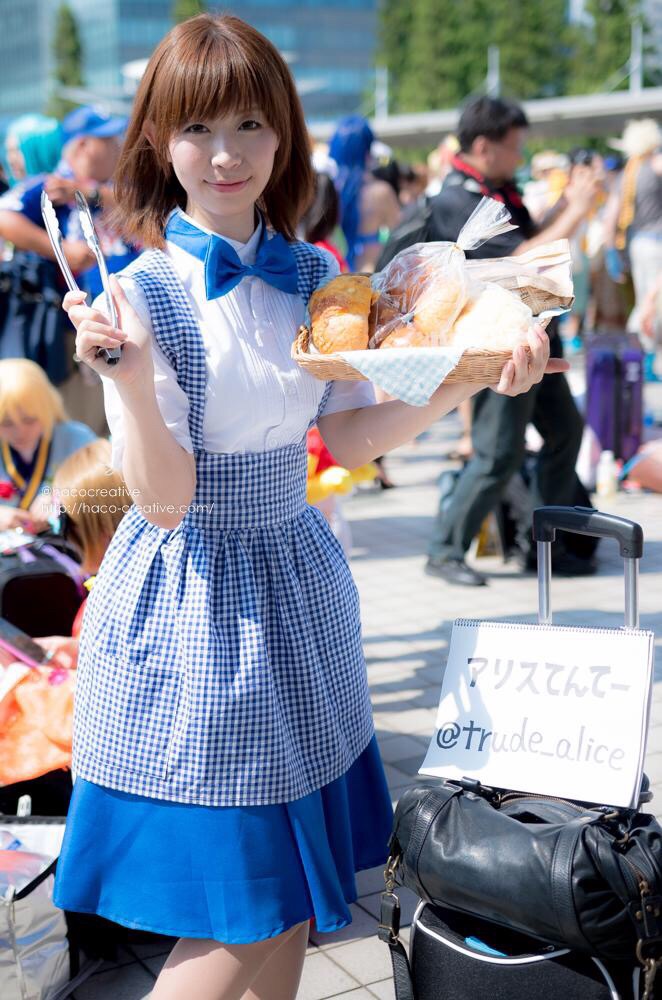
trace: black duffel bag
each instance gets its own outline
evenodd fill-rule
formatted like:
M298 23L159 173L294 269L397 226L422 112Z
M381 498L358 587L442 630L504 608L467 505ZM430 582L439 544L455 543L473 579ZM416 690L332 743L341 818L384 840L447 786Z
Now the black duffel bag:
M498 793L474 781L454 782L439 780L412 785L401 797L395 814L389 869L399 881L429 903L473 915L557 945L602 958L656 963L662 953L662 829L652 815L514 793Z

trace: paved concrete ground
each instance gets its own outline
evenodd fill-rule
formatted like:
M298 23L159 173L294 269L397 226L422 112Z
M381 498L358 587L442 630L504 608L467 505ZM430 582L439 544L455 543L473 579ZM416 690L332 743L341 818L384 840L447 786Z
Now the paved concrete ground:
M345 507L355 537L352 567L361 595L366 655L378 737L394 802L418 770L433 728L440 683L453 619L466 616L496 620L536 621L537 582L494 557L479 560L479 568L489 574L489 587L477 589L456 588L423 575L425 547L436 502L435 481L443 465L439 457L453 445L459 433L456 418L450 415L415 444L402 448L387 459L390 474L399 486L389 491L361 490ZM375 870L359 875L359 900L353 907L353 925L333 935L312 935L298 1000L392 1000L388 950L375 936L382 872ZM552 601L556 623L618 627L622 620L622 570L616 546L602 543L599 574L589 579L554 579ZM662 682L662 496L620 494L603 508L641 522L647 540L641 568L641 626L657 632L656 675ZM122 967L102 970L76 991L77 1000L140 1000L147 997L172 941L165 940L124 954ZM652 807L662 814L662 683L657 683L655 692L646 768L657 794ZM413 899L402 893L404 925L411 921Z

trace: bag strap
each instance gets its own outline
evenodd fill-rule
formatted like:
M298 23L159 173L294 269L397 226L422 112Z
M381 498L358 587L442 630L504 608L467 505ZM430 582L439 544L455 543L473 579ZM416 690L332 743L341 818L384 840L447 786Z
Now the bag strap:
M610 836L597 836L596 843L600 874L605 878L614 893L624 905L630 917L641 945L638 949L638 956L646 952L662 958L662 896L654 890L657 888L655 878L656 864L653 860L648 862L649 872L640 872L644 880L639 884L635 895L629 890L622 867L629 865L634 878L638 880L640 875L635 875L635 867L625 854L615 850L615 841ZM638 846L645 857L644 845L639 841ZM629 833L626 829L624 838L629 839Z
M626 825L620 841L609 835L599 835L603 832L599 827L596 842L598 869L614 893L623 903L634 926L637 937L636 956L644 971L644 989L641 1000L653 1000L658 969L662 963L662 897L649 891L656 885L657 864L652 860L649 867L653 874L641 873L643 877L637 888L639 894L633 899L624 875L624 865L630 865L634 878L638 879L631 862L615 848L620 844L625 845L630 838L630 831ZM638 844L644 854L643 846Z
M564 940L573 948L590 946L581 929L574 906L572 887L573 858L584 827L589 823L595 822L592 818L583 817L578 821L567 823L562 827L551 862L550 881L553 908Z
M387 887L386 891L382 894L380 914L380 920L377 931L379 939L389 945L396 1000L416 1000L410 965L406 951L399 937L400 919L400 906L398 896Z
M396 1000L416 1000L410 966L406 952L400 939L389 945L392 965L395 994Z
M41 883L47 879L50 875L55 873L58 858L56 858L38 875L19 891L14 893L13 899L19 901L23 899L36 889Z
M49 544L44 544L40 546L40 551L48 556L62 568L72 580L75 584L81 600L86 596L83 584L83 580L79 565L70 557Z

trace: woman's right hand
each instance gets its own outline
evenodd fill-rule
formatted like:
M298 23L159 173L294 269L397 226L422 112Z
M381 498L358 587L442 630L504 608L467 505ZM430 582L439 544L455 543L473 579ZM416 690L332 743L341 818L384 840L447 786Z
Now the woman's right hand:
M113 327L110 320L105 314L86 305L84 292L67 292L63 302L63 307L77 331L76 350L77 357L98 373L112 379L115 383L127 385L142 381L153 385L152 338L126 297L117 279L111 275L112 294L118 316L118 328ZM97 356L98 348L114 348L121 345L121 360L115 364L108 364L103 355Z

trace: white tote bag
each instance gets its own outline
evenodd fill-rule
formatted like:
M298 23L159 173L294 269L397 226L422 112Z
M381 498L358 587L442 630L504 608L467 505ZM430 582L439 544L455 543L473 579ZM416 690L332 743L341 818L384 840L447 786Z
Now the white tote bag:
M16 843L8 849L0 850L0 997L4 1000L52 1000L68 981L70 966L65 914L55 907L52 900L55 862L58 856L64 831L64 822L33 822L12 818L13 822L3 827L4 818L0 818L0 832L10 831Z

